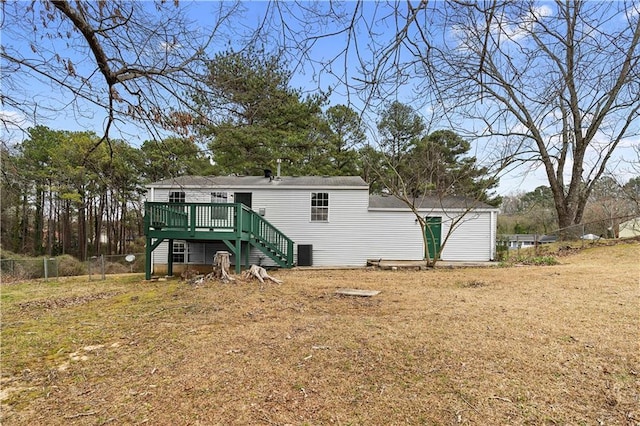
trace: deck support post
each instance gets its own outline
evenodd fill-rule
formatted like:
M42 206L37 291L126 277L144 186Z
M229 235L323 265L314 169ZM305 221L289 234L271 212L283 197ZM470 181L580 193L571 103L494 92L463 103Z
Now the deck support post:
M249 269L250 268L249 259L250 255L250 251L251 247L249 242L248 241L245 245L245 258L244 256L245 264L245 269Z
M242 269L242 252L241 250L242 246L242 242L240 238L236 238L235 245L235 270L236 274L240 274Z
M169 276L173 276L173 239L169 239L168 242L168 246L167 267L167 275Z
M149 237L146 238L145 253L145 280L150 280L151 278L151 271L152 265L151 258L153 249L152 244L152 239Z
M145 258L145 279L150 281L151 277L152 261L151 263L152 252L165 240L162 238L156 239L156 241L152 242L153 239L150 237L146 237Z

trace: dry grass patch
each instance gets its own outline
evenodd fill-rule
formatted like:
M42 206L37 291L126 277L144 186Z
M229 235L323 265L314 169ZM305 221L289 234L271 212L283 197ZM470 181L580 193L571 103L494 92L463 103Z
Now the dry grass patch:
M91 283L76 281L3 287L2 360L3 400L3 424L321 424L636 424L640 422L638 289L640 244L589 249L563 258L557 266L421 271L277 271L273 275L285 281L284 285L214 284L196 288L176 281L151 283L134 279ZM335 290L347 287L382 291L377 297L363 298L336 295ZM47 303L42 300L75 300L83 303Z

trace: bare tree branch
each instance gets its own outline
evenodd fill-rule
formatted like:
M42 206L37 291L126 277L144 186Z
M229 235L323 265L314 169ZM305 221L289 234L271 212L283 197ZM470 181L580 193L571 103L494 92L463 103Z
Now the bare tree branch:
M212 3L207 9L212 18L206 28L187 19L188 5L167 4L163 1L152 2L129 2L125 1L93 2L58 0L45 0L29 4L16 1L3 3L3 44L0 56L3 70L13 70L3 76L2 105L37 121L44 119L56 120L72 113L80 121L90 119L96 114L104 113L102 141L108 140L115 126L122 132L132 120L157 139L166 131L182 131L186 125L183 112L192 109L186 93L202 89L201 77L205 68L207 51L218 41L223 42L231 37L231 18L242 12L239 3ZM42 86L50 88L60 96L42 96Z

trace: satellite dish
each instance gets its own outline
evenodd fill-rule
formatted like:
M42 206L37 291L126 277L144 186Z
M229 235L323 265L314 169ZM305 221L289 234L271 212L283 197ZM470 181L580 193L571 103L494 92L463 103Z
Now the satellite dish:
M126 260L129 264L130 262L130 272L133 272L133 263L135 260L135 255L131 254L130 254L125 257L125 262Z

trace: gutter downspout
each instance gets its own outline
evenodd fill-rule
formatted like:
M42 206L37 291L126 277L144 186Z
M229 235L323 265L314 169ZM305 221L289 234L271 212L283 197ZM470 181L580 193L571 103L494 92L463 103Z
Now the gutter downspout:
M496 249L497 215L497 211L491 211L491 230L490 235L491 233L490 244L490 261L494 261L496 258Z
M152 275L154 272L154 264L155 266L154 259L154 255L152 250L150 253L150 260L147 262L150 266L149 274ZM150 191L150 200L147 200L152 202L155 201L155 188L151 186ZM153 240L150 238L147 240L152 244L153 244Z

